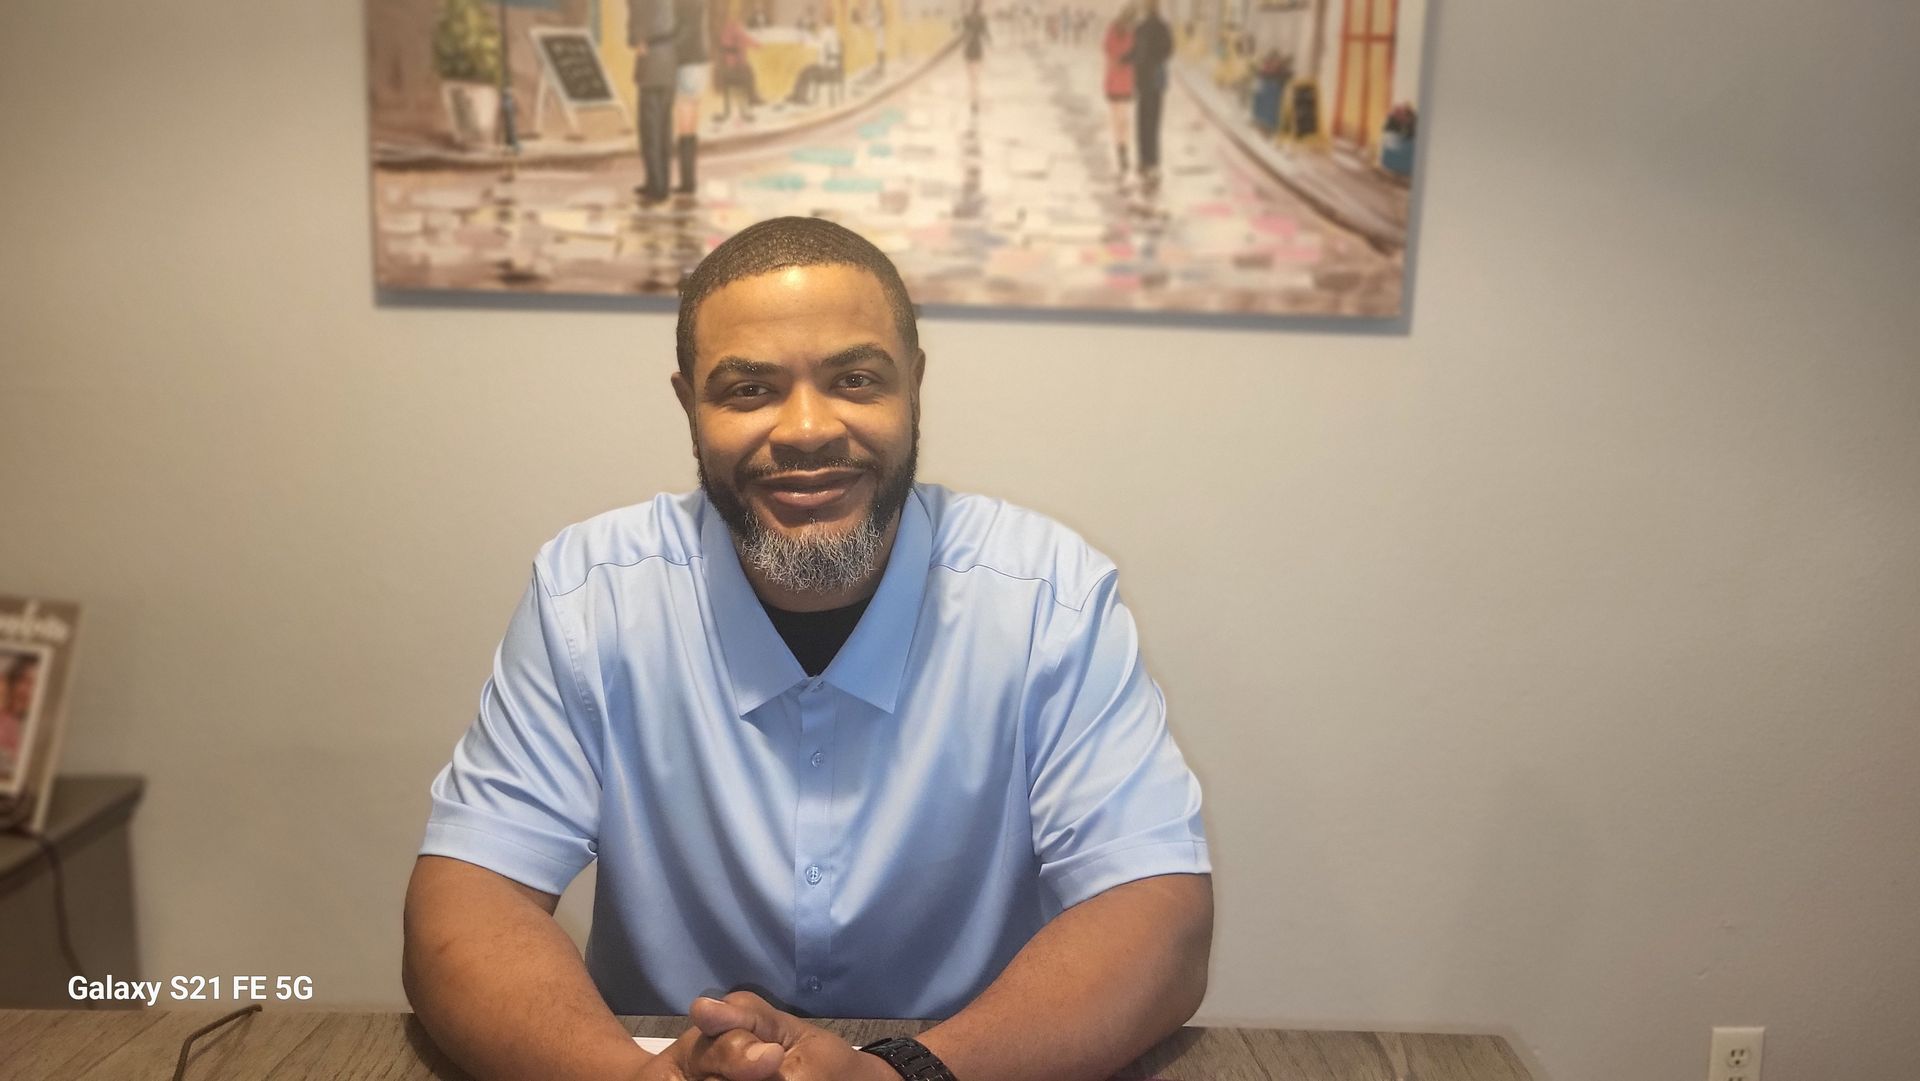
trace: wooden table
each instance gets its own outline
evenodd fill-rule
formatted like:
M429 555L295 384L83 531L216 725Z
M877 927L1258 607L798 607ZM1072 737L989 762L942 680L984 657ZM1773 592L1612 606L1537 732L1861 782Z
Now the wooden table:
M1174 1081L1531 1081L1504 1038L1487 1035L1437 1035L1186 1027L1119 1075L1125 1078L1165 1078ZM398 1013L330 1013L269 1008L200 1038L186 1076L191 1081L311 1081L463 1079L466 1075L444 1058L411 1015ZM162 1009L122 1011L0 1011L0 1081L46 1081L52 1079L163 1081L170 1078L184 1037L222 1012ZM929 1023L890 1021L828 1021L821 1024L859 1043L889 1034L922 1031ZM679 1018L625 1018L631 1032L647 1036L674 1036L686 1026Z

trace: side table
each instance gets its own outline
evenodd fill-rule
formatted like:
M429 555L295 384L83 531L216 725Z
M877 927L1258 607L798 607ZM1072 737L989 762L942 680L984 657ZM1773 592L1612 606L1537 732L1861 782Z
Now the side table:
M144 778L130 775L57 777L45 833L61 859L71 942L89 978L138 979L139 962L130 861L129 822L144 790ZM72 972L60 949L53 875L44 852L36 842L17 833L0 833L0 959L0 1008L71 1008L77 1005L67 994Z

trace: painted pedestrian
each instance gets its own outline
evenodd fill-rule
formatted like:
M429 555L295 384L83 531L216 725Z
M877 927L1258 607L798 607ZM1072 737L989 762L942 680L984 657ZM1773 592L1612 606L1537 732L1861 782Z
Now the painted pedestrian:
M989 37L988 22L983 10L983 0L972 0L970 8L962 23L963 49L968 75L970 100L974 111L979 111L979 79L985 44Z
M1168 62L1173 52L1172 30L1158 12L1158 0L1139 0L1142 14L1134 28L1133 43L1129 55L1134 75L1136 138L1139 171L1144 185L1150 189L1157 187L1160 179L1160 142L1162 109L1168 78Z
M677 64L673 117L673 127L680 180L674 191L684 195L697 195L696 171L700 109L711 80L709 0L674 0L675 32L674 42Z
M717 43L718 62L717 79L723 103L722 112L715 116L715 121L727 121L733 113L733 99L737 93L742 99L740 113L742 121L752 121L752 107L761 104L755 75L747 53L759 43L752 37L737 15L730 14L721 29Z
M634 78L638 94L638 142L644 170L644 183L635 189L644 205L656 205L670 198L670 167L674 93L678 72L674 0L627 0L629 46L635 50Z
M1128 58L1134 46L1134 12L1131 4L1125 4L1119 9L1107 27L1103 43L1105 58L1104 92L1108 103L1119 177L1124 180L1130 170L1129 155L1129 137L1133 126L1134 70Z

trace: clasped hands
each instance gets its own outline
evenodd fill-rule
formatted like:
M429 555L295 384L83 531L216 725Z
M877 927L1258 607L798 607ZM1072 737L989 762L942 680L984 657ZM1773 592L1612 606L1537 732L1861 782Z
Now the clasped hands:
M900 1081L897 1073L880 1058L856 1050L843 1038L777 1009L757 994L737 990L721 1000L704 997L694 1000L688 1012L693 1025L635 1074L637 1081Z

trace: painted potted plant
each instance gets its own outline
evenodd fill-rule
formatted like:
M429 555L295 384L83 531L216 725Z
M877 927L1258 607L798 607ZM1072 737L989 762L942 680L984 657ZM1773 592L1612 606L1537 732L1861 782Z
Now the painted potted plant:
M434 65L443 82L442 93L455 143L472 148L490 146L496 141L499 116L502 43L495 14L483 0L443 0L433 38Z

